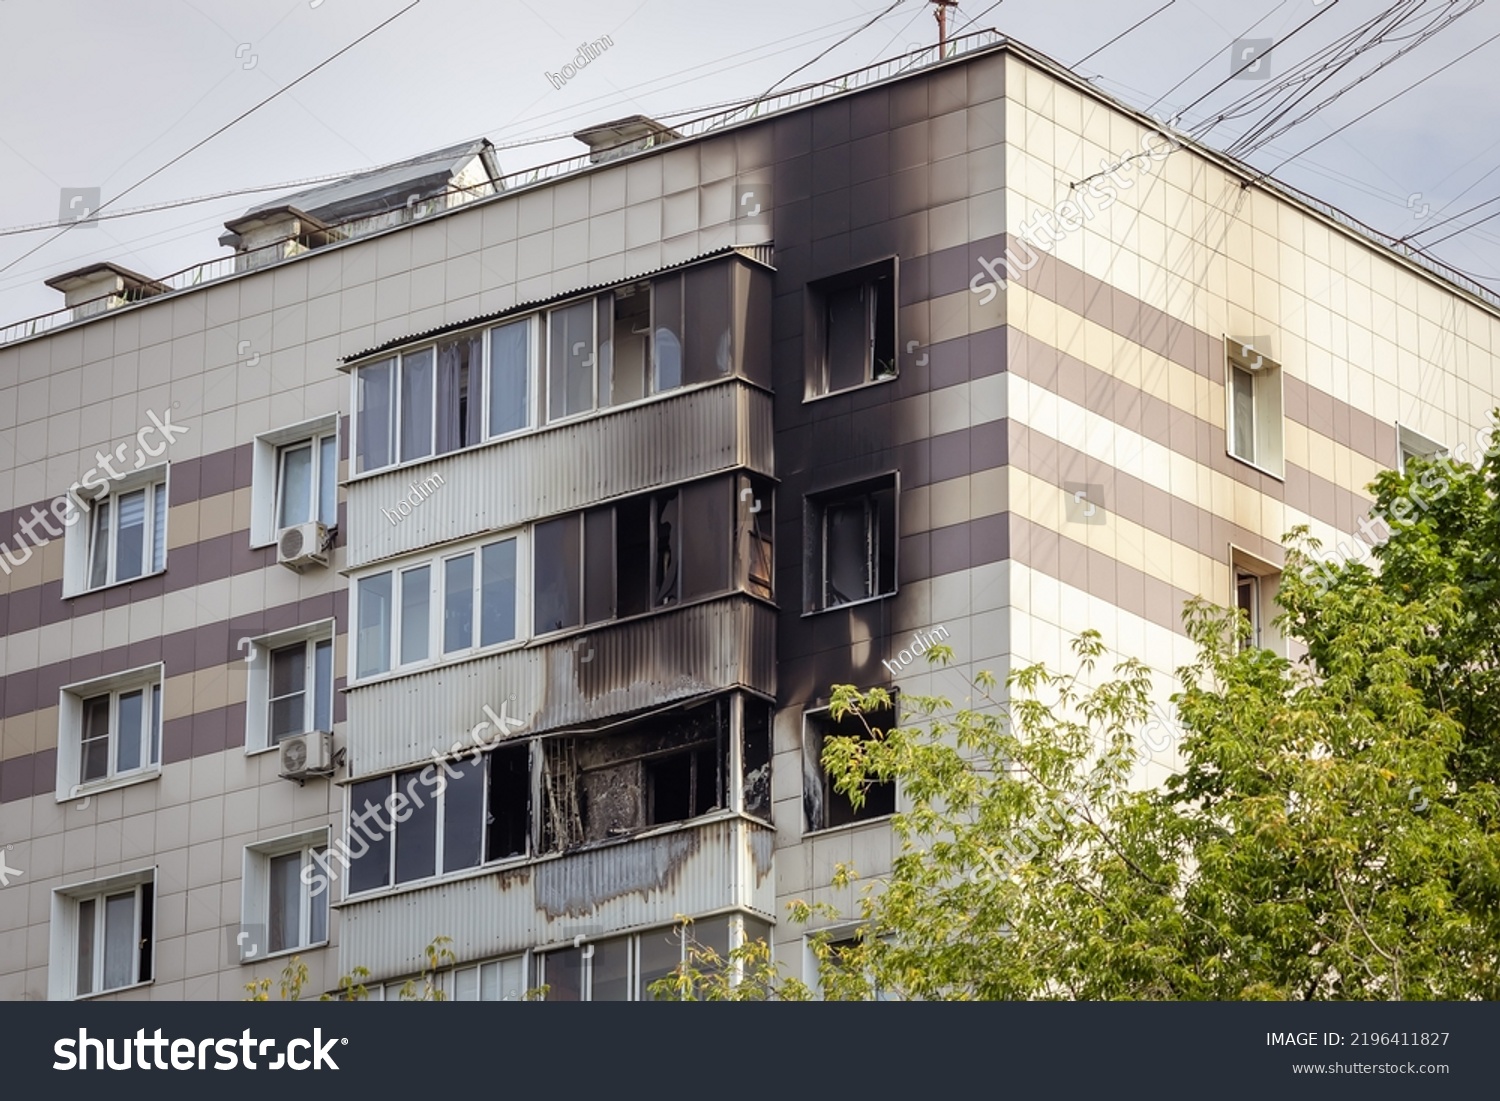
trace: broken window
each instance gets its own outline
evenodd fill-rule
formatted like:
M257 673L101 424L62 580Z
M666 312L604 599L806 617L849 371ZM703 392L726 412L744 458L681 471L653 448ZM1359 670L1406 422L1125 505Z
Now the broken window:
M529 831L531 800L531 769L529 744L498 748L489 754L489 791L487 820L487 860L495 860L524 855L529 849Z
M771 704L756 698L746 696L743 709L742 765L743 769L743 808L745 813L769 820L771 816L771 710Z
M608 334L608 340L601 339L601 376L608 379L608 404L620 405L647 397L651 366L651 331L652 288L650 283L642 282L619 288L603 298L605 313L601 317L601 334Z
M844 274L808 284L811 307L812 349L808 391L809 397L846 390L896 375L896 267L894 258Z
M731 362L743 376L767 389L771 388L772 277L768 271L737 260L732 264L734 304L732 309L734 349Z
M870 713L863 716L847 712L836 722L827 708L804 713L804 809L809 830L832 828L894 814L896 803L896 786L894 781L868 780L864 787L862 805L856 810L848 794L836 791L834 780L823 766L824 744L829 737L840 736L866 739L878 737L896 724L894 707Z
M544 744L543 775L543 836L546 847L561 850L579 843L622 836L648 826L690 819L726 806L730 698L726 696L686 711L651 717L608 735L581 735L549 739Z
M805 516L809 552L805 570L806 610L818 610L896 592L896 548L897 536L895 475L873 482L808 498Z

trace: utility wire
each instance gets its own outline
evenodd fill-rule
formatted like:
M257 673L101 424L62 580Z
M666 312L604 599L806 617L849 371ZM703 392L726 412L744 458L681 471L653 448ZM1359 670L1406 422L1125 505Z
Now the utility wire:
M1081 65L1106 49L1175 4L1178 0L1168 0L1165 4L1115 36L1069 67L1076 69Z
M1500 196L1496 196L1475 205L1423 228L1417 230L1397 240L1397 243L1405 243L1416 237L1429 232L1456 219L1490 204L1500 200Z
M420 4L421 0L414 0L409 4L292 81L277 90L119 193L99 207L99 212L163 172L255 112L313 75ZM80 223L74 222L1 267L0 272L4 272L57 239Z
M1263 178L1334 137L1339 133L1402 96L1420 86L1500 37L1499 31L1463 53L1345 123L1341 125L1323 137L1281 161L1272 168L1260 173L1257 179Z

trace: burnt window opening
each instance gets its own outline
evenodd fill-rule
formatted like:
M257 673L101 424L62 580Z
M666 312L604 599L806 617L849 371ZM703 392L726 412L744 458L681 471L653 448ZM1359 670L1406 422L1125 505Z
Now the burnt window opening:
M544 742L542 828L543 845L552 850L626 835L648 826L688 820L727 806L727 789L730 699L723 697L690 710L648 718L619 732L551 738Z
M772 706L766 702L752 697L746 697L743 708L742 760L743 776L742 796L744 812L770 821L771 815Z
M495 860L524 855L529 851L532 779L530 746L520 745L496 749L489 754L488 807L485 823L486 835L486 859Z
M896 262L893 258L808 284L812 344L807 392L810 397L848 390L896 375Z
M642 282L619 288L602 300L601 331L608 334L607 341L601 343L601 376L607 379L605 399L606 404L620 405L647 397L652 361L652 288L650 283Z
M808 498L804 516L807 541L807 559L805 565L805 607L809 612L895 593L897 531L895 475L890 475L877 481Z
M804 717L804 809L809 831L834 828L887 816L896 812L896 785L894 781L868 780L864 787L862 804L856 810L849 794L837 791L834 779L823 765L823 754L827 739L833 737L854 737L863 740L881 736L896 724L895 707L860 715L848 712L836 721L828 709L805 712Z

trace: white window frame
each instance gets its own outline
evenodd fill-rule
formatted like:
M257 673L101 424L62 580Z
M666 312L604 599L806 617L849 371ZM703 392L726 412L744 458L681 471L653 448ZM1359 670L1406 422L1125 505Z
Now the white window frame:
M69 528L64 547L64 597L71 597L131 583L165 572L168 554L170 498L170 465L164 463L127 474L105 485L103 491L90 496L76 490L70 491L73 507L81 519ZM145 514L143 558L143 572L132 577L118 578L115 550L120 498L141 490L145 491ZM108 504L111 525L105 580L97 585L91 584L98 509L101 504ZM155 536L157 508L161 510L161 535L159 561Z
M156 897L156 866L98 880L55 888L52 893L48 979L48 998L55 1001L86 1000L153 983L159 945L157 935L159 906ZM115 987L103 988L107 911L105 899L134 892L134 944L131 981ZM78 993L81 904L94 901L93 971L88 992ZM140 974L139 944L145 935L151 938L152 975ZM149 929L143 929L143 896L149 893L151 900L151 921Z
M487 836L481 832L480 862L476 864L445 871L446 843L447 794L451 781L444 773L443 763L430 762L425 769L418 764L376 776L365 777L347 786L342 829L344 850L348 852L355 785L382 780L387 791L377 804L381 813L375 817L382 822L390 822L391 828L385 831L388 846L386 883L355 891L351 876L346 876L345 899L363 899L474 873L480 869L508 858L486 861ZM415 813L410 804L408 792L414 781L401 785L400 776L410 772L418 772L418 780L430 772L434 782L421 784L413 791L419 794L434 816L433 871L431 875L401 881L397 879L397 857L398 841L404 821L396 821L390 809L392 797L399 793L407 800L406 821ZM488 821L490 789L488 753L479 756L481 793L480 820L482 825ZM445 761L451 767L473 763L475 759L469 753Z
M486 328L483 338L483 368L485 401L482 416L484 442L515 437L535 430L539 415L539 391L538 366L540 358L539 331L544 327L538 323L539 314L532 313ZM513 324L527 325L527 382L526 421L521 427L497 433L491 423L491 396L494 392L492 342L493 332Z
M599 311L603 292L553 304L545 312L543 328L544 347L540 356L542 373L545 379L545 399L542 405L543 422L549 426L571 422L601 412L599 388L600 354ZM586 409L551 417L552 380L551 376L552 324L554 315L565 310L573 309L585 303L589 304L594 348L590 370L591 384L591 403Z
M1239 596L1242 579L1249 579L1253 585L1254 613L1251 617L1252 634L1251 645L1269 650L1286 657L1286 640L1273 622L1276 616L1276 595L1279 590L1282 570L1273 564L1236 546L1230 545L1230 578L1229 607L1239 611Z
M382 564L380 568L363 571L350 579L350 623L346 671L349 684L366 683L385 677L458 661L523 645L530 637L530 596L529 527L496 532L448 549L439 554ZM481 566L483 547L513 539L516 543L515 622L514 638L481 646L483 576ZM391 575L391 626L385 670L359 677L360 639L360 583L383 574ZM443 622L444 583L447 561L472 553L475 557L472 623L474 645L444 653ZM426 657L405 663L401 662L401 575L425 567L429 568L428 589L428 644Z
M331 530L337 526L340 449L340 417L336 412L259 435L254 438L251 501L250 546L255 547L273 546L284 527L279 524L283 491L283 462L286 451L304 444L311 444L314 458L311 474L311 497L314 515L300 522L321 521ZM318 514L322 488L321 441L332 438L334 497L332 516L325 520Z
M301 642L306 647L307 676L304 709L306 732L314 730L316 721L316 643L327 642L333 647L329 668L329 731L333 728L332 716L337 666L337 648L334 619L328 619L249 640L246 719L245 754L249 756L277 749L281 743L272 741L270 734L271 676L272 652Z
M1225 372L1224 376L1226 452L1232 459L1250 466L1280 480L1284 479L1285 452L1283 374L1281 366L1248 343L1227 335L1224 339L1225 353ZM1236 451L1235 370L1245 371L1250 377L1252 386L1252 455L1246 456Z
M1439 459L1447 457L1449 453L1447 446L1397 421L1397 470L1404 475L1409 458Z
M160 777L165 706L164 667L160 662L101 678L64 686L59 691L59 718L55 797L57 802L155 779ZM85 701L106 695L110 698L108 765L105 776L88 781L82 779ZM139 690L143 692L140 766L119 772L116 765L120 735L118 715L120 696Z
M327 886L315 894L311 886L299 879L299 933L296 944L272 951L270 945L271 882L270 867L273 858L298 853L304 867L315 862L313 854L320 849L326 852L329 842L329 827L323 827L248 845L244 849L242 886L241 931L245 936L238 941L241 964L250 964L326 945L331 942L331 888ZM320 907L323 914L323 938L316 940L312 938L313 912ZM258 936L265 936L265 944L257 940Z

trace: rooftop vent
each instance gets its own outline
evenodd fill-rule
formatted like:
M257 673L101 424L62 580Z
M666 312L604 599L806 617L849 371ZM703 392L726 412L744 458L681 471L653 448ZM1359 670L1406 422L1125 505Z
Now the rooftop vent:
M680 139L682 134L645 116L636 115L604 123L575 132L574 137L589 146L591 164L604 163L633 153Z
M167 285L112 263L101 262L71 271L46 280L46 285L63 293L66 306L72 309L72 319L76 321L105 312L110 309L169 291Z

